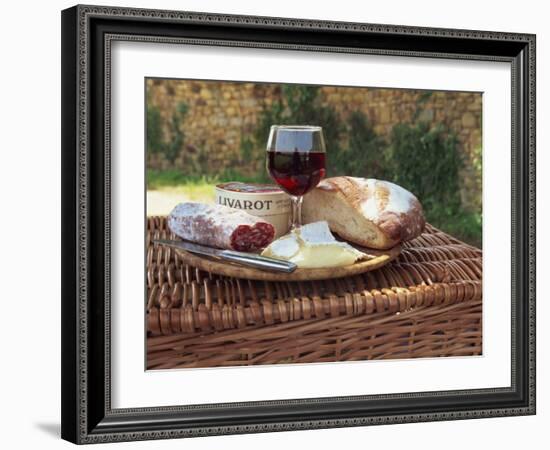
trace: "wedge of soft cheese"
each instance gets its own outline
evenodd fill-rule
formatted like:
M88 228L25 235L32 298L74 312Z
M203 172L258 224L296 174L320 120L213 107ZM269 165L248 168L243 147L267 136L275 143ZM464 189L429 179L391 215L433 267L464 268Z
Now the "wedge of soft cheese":
M359 260L367 258L367 255L358 250L346 243L337 241L330 231L327 221L320 221L305 225L274 241L262 252L262 255L294 262L300 268L321 268L345 266L352 264Z

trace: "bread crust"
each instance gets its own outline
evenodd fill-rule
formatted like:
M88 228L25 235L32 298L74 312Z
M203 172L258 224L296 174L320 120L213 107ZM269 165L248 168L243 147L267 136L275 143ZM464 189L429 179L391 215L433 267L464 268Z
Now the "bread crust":
M425 220L421 204L413 194L394 184L386 181L351 177L332 177L324 180L311 192L304 197L303 215L305 223L320 220L327 220L332 231L336 233L345 239L360 245L373 248L384 249L390 248L401 242L415 238L423 232L425 224Z

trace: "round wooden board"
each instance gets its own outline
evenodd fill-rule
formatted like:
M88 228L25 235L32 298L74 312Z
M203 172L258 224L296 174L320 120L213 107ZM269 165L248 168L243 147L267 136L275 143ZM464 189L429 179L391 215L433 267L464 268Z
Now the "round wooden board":
M198 255L179 249L175 250L185 263L211 273L238 278L269 281L301 281L331 279L355 275L380 268L396 258L401 252L401 243L396 246L387 250L376 250L354 246L359 250L377 257L371 259L357 262L351 265L339 267L333 267L310 269L299 268L291 273L285 273L262 270L213 258L206 256Z

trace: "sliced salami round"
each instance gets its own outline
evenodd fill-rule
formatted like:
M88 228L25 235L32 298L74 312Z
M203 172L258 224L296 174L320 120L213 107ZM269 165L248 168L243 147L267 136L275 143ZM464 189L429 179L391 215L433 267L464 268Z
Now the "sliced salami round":
M220 205L211 205L194 202L187 202L177 205L168 216L168 226L173 233L185 240L212 247L249 252L264 248L273 240L275 233L273 225L243 211Z

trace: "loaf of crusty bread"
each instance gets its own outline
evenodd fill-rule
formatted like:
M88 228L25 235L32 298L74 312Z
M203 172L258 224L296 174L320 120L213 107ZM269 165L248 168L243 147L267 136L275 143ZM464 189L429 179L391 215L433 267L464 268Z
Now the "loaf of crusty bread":
M378 249L388 249L399 243L415 238L423 232L425 221L422 206L416 197L405 189L393 183L380 180L341 176L325 179L314 189L304 197L302 214L304 223L326 220L329 224L330 229L344 239L362 246Z

